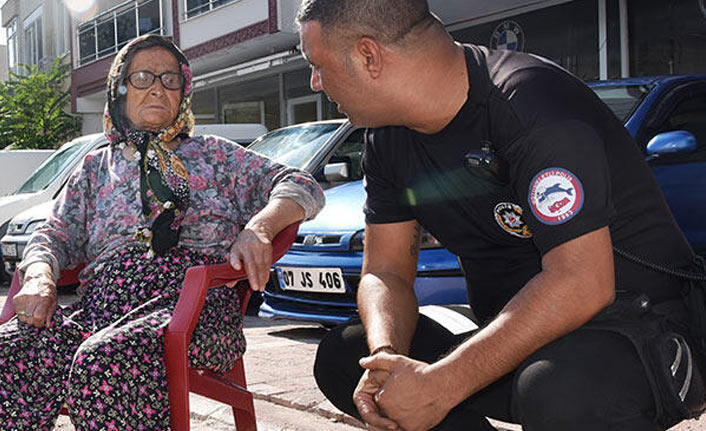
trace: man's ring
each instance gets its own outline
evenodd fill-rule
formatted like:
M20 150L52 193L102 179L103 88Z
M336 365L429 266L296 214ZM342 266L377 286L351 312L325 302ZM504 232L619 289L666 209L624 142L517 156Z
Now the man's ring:
M19 316L26 316L28 315L26 311L22 310L19 311L18 310L16 314Z

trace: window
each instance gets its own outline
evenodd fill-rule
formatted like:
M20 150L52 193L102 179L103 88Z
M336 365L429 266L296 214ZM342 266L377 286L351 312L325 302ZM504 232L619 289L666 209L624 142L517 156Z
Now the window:
M524 52L538 54L555 62L585 80L597 79L599 74L597 45L598 47L598 1L586 1L554 2L525 1L501 2L505 4L516 3L562 3L557 5L507 17L517 25L511 26L516 30L521 29L524 36ZM505 17L453 31L454 39L464 43L472 43L489 46L495 39L497 47L503 47L502 38L498 40L493 36L510 35L509 29L504 29Z
M31 65L39 65L43 58L42 16L42 10L40 6L33 12L29 16L23 23L24 39L25 63Z
M283 74L284 88L284 96L286 100L296 99L300 97L314 94L310 87L310 82L311 72L310 68L306 67ZM315 116L311 104L308 108L305 106L298 108L299 114L303 114L300 110L310 109L312 111L309 116L310 119L326 119L345 118L345 115L338 111L336 103L331 101L326 97L320 98L321 103L321 117ZM287 116L282 120L282 125L289 124ZM293 114L297 117L297 111Z
M8 25L6 29L7 33L7 57L8 69L13 72L17 72L18 59L17 44L17 20L15 17Z
M70 15L65 5L63 0L55 0L57 9L56 19L57 39L57 55L61 56L69 52L70 48Z
M634 111L642 102L647 95L652 90L652 86L636 85L625 85L623 86L601 86L591 88L598 96L614 113L622 123L625 123Z
M113 17L103 17L102 19L96 20L96 29L95 29L97 40L97 58L103 57L115 52L116 43L114 22Z
M702 161L706 160L706 92L701 94L695 94L679 103L676 107L670 114L663 126L661 132L681 130L687 131L693 134L696 139L697 145L697 150L693 153L673 157L669 157L667 161L673 163L683 162Z
M311 121L322 120L322 114L321 95L317 93L312 95L298 97L287 100L287 115L288 125L296 124Z
M630 39L630 69L633 76L669 74L702 73L706 68L706 56L703 55L704 39L706 35L706 22L699 6L699 1L628 0Z
M347 174L347 178L332 179L330 185L325 177L317 178L324 188L332 187L346 182L359 180L363 178L361 162L364 149L364 129L356 129L356 130L348 136L344 142L337 148L328 161L326 165L333 164L345 164L345 171Z
M154 32L161 27L161 6L159 1L149 1L141 4L138 8L139 35L142 35Z
M229 3L231 3L236 0L185 0L186 6L186 12L185 14L187 19L209 11L213 9Z
M85 27L79 27L79 55L80 53L79 62L80 64L84 64L88 62L97 58L96 55L95 27L91 26L87 26Z
M696 138L697 148L695 152L686 154L677 154L660 157L651 163L656 164L665 164L686 163L706 160L706 86L700 85L695 85L677 91L667 102L662 104L666 109L663 114L651 121L639 135L638 142L645 146L653 136L661 133L681 130L690 132Z
M250 102L228 103L223 106L223 115L224 123L265 123L265 105L264 101L256 101L254 102Z
M131 0L102 13L91 20L82 24L78 28L79 50L79 64L83 65L95 60L114 54L129 41L138 36L151 33L163 34L162 19L162 0Z

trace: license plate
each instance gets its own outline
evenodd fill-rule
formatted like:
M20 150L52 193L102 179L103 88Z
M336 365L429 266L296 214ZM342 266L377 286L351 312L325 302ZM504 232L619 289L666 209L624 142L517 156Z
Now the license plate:
M276 269L280 285L283 290L288 290L306 292L344 294L346 292L342 272L339 268L311 268L289 267L277 267Z
M11 257L16 258L17 256L17 251L16 244L12 243L7 244L4 243L0 245L2 250L3 256Z

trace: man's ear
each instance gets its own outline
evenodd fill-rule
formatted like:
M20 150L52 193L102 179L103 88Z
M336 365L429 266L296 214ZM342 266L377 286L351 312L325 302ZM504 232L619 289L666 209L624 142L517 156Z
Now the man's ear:
M363 37L356 43L356 52L362 60L364 70L373 78L378 78L382 71L383 67L382 50L379 44L373 39L369 37Z

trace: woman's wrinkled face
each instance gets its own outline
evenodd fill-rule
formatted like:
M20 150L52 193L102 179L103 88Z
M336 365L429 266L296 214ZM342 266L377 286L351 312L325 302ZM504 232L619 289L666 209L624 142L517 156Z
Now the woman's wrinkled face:
M174 90L166 89L159 78L155 78L151 86L145 89L139 89L133 86L129 81L125 83L127 90L125 110L127 116L132 125L138 129L157 132L173 123L177 116L182 96L181 88ZM181 74L180 66L176 58L169 50L159 47L154 47L138 51L133 57L128 70L127 76L136 71L149 71L158 76L166 72Z

